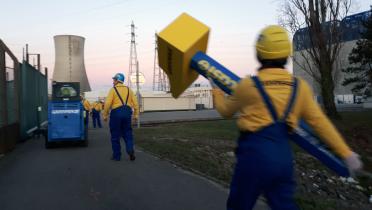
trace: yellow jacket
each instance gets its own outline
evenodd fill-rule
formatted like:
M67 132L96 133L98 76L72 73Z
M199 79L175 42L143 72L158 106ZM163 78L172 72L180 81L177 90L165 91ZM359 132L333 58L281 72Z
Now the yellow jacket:
M214 103L216 108L221 115L226 118L231 118L236 112L240 112L237 122L238 126L241 131L249 131L254 132L272 123L272 119L268 109L264 103L262 98L250 77L241 80L234 91L233 95L226 98L224 93L218 89L213 89ZM297 97L293 108L287 119L287 123L293 128L297 128L299 119L304 119L313 129L322 140L339 155L344 158L351 155L351 151L342 137L318 105L313 99L313 94L308 84L303 80L299 79L298 90ZM257 76L264 85L265 90L269 96L280 118L284 115L284 110L287 106L292 89L291 84L293 80L293 76L284 69L275 68L261 69Z
M125 104L127 96L129 93L127 105L134 109L134 115L133 113L134 118L138 118L139 113L139 109L136 97L133 92L129 88L122 84L118 84L114 86L117 88L117 89ZM108 117L110 109L114 109L119 107L123 105L115 91L114 88L111 88L105 101L103 117L106 118Z
M85 99L84 98L82 102L83 104L84 110L86 110L90 112L91 111L91 107L89 101Z
M92 105L92 109L93 109L99 112L102 111L103 106L102 103L98 102L94 102Z

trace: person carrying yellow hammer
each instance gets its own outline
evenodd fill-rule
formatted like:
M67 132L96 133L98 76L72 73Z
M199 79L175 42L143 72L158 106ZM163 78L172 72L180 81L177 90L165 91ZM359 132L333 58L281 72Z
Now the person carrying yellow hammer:
M293 141L338 174L344 176L348 176L354 172L360 172L362 165L359 156L348 147L341 136L314 100L311 89L305 81L296 78L286 71L284 66L291 53L291 43L285 29L279 26L269 26L262 30L258 37L256 45L256 54L261 65L256 76L242 79L210 57L205 54L207 47L209 27L184 12L157 35L158 41L159 65L166 73L170 82L170 89L173 97L177 98L201 75L211 80L212 87L216 81L213 91L214 103L219 113L226 118L232 117L235 113L240 112L237 122L240 133L236 154L237 160L232 180L227 206L227 210L249 210L253 208L258 197L262 194L267 198L268 203L273 210L290 210L297 209L293 196L295 189L295 183L293 175L293 159L289 139ZM313 142L319 139L326 144L327 148ZM314 135L303 129L306 125L310 126ZM224 92L232 96L226 98ZM300 119L305 123L299 125ZM332 149L332 153L327 150Z
M361 169L362 165L358 155L351 150L320 108L313 98L312 92L308 84L303 80L293 77L284 67L291 52L291 44L287 33L283 27L273 25L267 27L260 32L256 44L256 50L257 58L261 65L256 76L242 79L236 87L231 97L225 98L224 93L217 88L213 89L214 104L221 115L227 118L232 117L236 112L240 112L237 122L240 132L236 154L237 161L230 189L230 193L227 203L227 210L247 210L253 208L258 197L262 194L267 198L268 203L273 210L289 210L298 209L294 201L295 183L293 173L293 158L288 136L292 129L297 127L299 119L304 119L312 128L345 162L350 171Z

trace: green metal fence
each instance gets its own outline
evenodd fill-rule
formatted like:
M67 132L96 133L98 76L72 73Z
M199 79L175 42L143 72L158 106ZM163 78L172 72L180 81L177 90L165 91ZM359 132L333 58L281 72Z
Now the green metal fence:
M21 64L20 73L20 86L21 84L20 93L20 118L21 138L24 139L28 137L30 133L31 133L39 127L47 122L47 108L48 102L47 81L47 73L43 74L25 61Z
M47 107L48 99L47 86L48 79L47 72L44 74L23 60L22 65L0 38L0 154L7 152L13 149L17 141L24 140L28 138L32 132L36 130L42 125L47 123Z
M16 143L20 138L19 106L19 93L18 95L19 87L19 63L17 59L14 55L4 43L0 38L0 154L10 151L14 148Z
M15 104L17 101L17 99L15 97L15 84L14 80L10 81L7 81L6 83L7 99L7 112L8 124L12 124L17 122L18 121L17 116L17 114L16 114L18 110L16 108Z

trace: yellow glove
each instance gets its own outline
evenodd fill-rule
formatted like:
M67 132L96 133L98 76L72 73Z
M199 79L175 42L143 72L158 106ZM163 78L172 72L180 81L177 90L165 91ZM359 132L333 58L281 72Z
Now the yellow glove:
M138 116L133 116L132 119L132 124L136 124L138 120Z
M359 155L358 154L353 152L350 156L344 159L345 163L349 170L351 174L355 174L353 173L359 171L363 168L363 164L361 160Z

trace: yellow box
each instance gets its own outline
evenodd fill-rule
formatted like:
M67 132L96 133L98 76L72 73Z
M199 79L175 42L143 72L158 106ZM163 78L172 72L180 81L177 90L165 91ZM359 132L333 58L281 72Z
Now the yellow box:
M172 96L176 98L184 92L198 77L198 73L190 68L190 62L195 53L199 51L206 52L207 48L209 32L209 27L200 22L187 14L183 13L175 20L158 34L158 48L159 66L165 71L168 76L170 83Z

